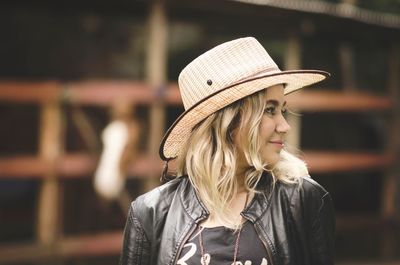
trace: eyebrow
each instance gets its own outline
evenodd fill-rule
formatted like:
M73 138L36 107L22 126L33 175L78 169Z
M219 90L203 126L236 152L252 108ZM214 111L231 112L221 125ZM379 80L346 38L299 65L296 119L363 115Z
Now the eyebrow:
M265 103L268 104L272 104L276 106L279 106L279 101L277 100L272 99L270 100L269 100ZM282 105L282 107L285 107L287 103L287 101L284 101Z

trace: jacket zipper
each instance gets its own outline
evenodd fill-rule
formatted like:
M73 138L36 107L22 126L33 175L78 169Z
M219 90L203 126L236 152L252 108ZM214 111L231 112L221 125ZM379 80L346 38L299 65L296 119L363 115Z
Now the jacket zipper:
M259 228L255 223L254 226L254 227L256 231L259 238L263 244L266 250L269 260L272 263L268 263L268 265L273 265L274 263L273 257L271 251L271 250L268 246L266 241L262 238L260 229Z

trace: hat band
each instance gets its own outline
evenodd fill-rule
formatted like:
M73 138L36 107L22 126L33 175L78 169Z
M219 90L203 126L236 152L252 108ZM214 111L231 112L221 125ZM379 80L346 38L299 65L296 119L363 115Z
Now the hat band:
M191 105L184 104L185 108L185 111L191 109L192 107L197 105L206 99L207 99L220 92L221 91L248 81L251 81L264 76L269 75L274 76L272 75L278 74L282 72L278 67L274 66L271 67L263 70L253 74L237 80L235 82L225 86L204 96L194 101L193 100Z

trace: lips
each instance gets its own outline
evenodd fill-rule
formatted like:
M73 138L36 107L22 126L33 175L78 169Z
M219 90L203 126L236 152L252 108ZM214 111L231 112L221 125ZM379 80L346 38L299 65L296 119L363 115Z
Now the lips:
M280 140L273 140L269 141L269 143L277 145L283 147L284 146L284 142Z

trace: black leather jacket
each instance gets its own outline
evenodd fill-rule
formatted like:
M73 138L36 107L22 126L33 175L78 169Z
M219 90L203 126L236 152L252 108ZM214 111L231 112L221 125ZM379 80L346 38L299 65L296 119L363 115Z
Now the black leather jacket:
M329 193L317 183L309 177L304 177L302 185L286 184L279 182L274 185L269 184L270 175L264 174L262 183L258 187L259 192L243 212L242 216L254 224L256 230L267 251L269 265L300 265L333 264L333 258L335 223L333 205ZM202 220L206 219L209 213L197 196L195 191L187 177L179 177L139 197L132 203L125 229L122 254L120 260L120 265L171 265L176 263L183 245Z

